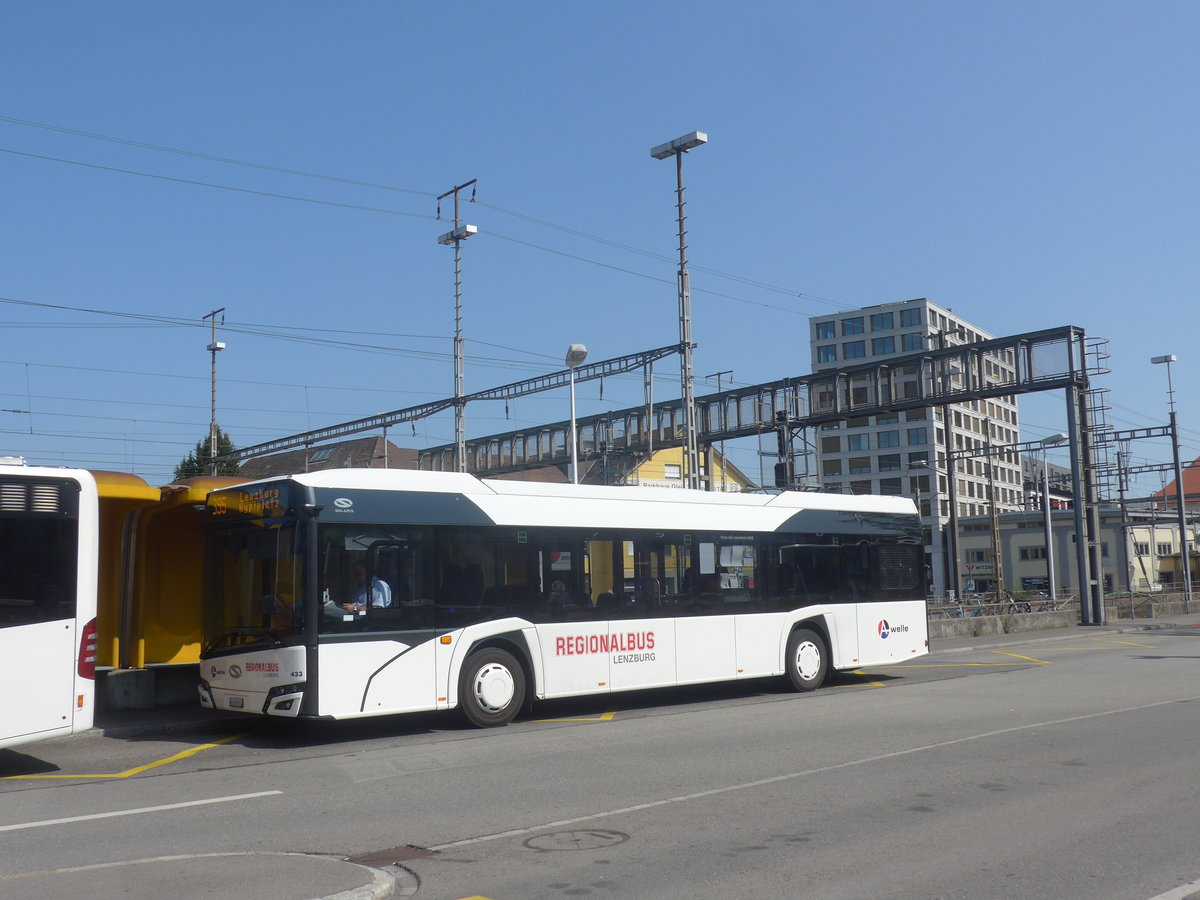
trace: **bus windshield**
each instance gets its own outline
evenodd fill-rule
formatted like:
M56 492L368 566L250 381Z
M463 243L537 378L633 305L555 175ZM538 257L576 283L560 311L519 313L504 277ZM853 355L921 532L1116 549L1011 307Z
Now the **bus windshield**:
M304 625L303 604L303 567L297 544L299 531L291 520L249 520L211 531L207 537L204 635L209 649L261 642L295 642L302 634Z

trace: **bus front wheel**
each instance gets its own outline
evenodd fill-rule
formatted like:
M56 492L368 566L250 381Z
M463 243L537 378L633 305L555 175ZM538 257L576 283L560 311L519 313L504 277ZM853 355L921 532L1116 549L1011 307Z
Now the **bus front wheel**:
M828 671L828 657L826 645L820 635L808 629L797 629L790 635L787 646L786 665L787 674L794 688L800 691L812 691L819 687L824 681Z
M472 654L464 665L460 679L459 700L463 713L470 723L479 727L490 727L504 725L512 721L523 706L525 697L525 675L520 663L510 652L497 648L486 648Z

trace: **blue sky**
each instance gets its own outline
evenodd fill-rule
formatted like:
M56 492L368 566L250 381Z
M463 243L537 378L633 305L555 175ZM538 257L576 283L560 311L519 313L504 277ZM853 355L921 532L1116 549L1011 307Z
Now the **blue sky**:
M582 341L595 361L676 342L674 165L649 158L649 147L698 128L710 141L685 160L699 394L712 371L743 385L809 372L807 318L833 310L925 296L999 336L1070 324L1108 341L1110 422L1116 429L1166 424L1166 372L1148 357L1171 352L1186 460L1200 455L1200 406L1194 398L1197 264L1197 5L1186 2L508 3L6 4L0 12L0 68L8 89L0 109L1 258L0 449L38 462L132 471L159 485L207 429L210 399L207 312L226 307L218 369L219 422L243 446L452 394L453 264L434 196L476 177L479 201L462 208L481 233L464 246L463 314L468 392L559 369L567 345ZM565 391L467 410L469 437L566 417ZM581 415L640 403L640 376L579 387ZM1065 430L1060 396L1023 406L1024 438ZM421 447L453 441L452 418L443 415L391 433L398 444ZM678 396L677 368L656 365L656 397ZM1166 441L1137 441L1134 460L1169 460ZM731 450L735 462L757 476L759 459L753 441Z

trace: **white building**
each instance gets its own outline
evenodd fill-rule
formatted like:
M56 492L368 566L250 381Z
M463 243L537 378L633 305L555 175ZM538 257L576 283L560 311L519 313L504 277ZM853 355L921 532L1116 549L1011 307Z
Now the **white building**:
M822 426L814 437L818 472L825 490L852 493L907 494L914 497L926 522L926 551L935 593L945 593L948 585L947 535L950 512L946 450L974 450L1021 441L1015 394L997 398L851 419ZM921 298L809 318L813 373L885 361L893 357L987 340L994 337L952 311ZM991 515L994 496L996 513L1024 509L1022 466L1018 455L980 457L959 459L956 489L960 517ZM982 384L1014 382L1014 361L1006 350L983 358L984 373L973 373ZM902 396L920 397L917 367L899 367L891 373ZM950 367L942 376L950 387L961 387L964 373Z
M1123 515L1118 507L1108 506L1099 510L1101 571L1095 574L1105 593L1126 591L1145 593L1180 590L1182 581L1181 550L1178 521L1172 510L1132 510ZM1074 513L1065 510L1052 512L1051 523L1052 559L1046 554L1047 536L1042 513L1009 513L1000 517L999 528L1001 556L1007 586L1014 591L1047 591L1049 564L1053 563L1055 589L1062 596L1079 597L1077 546ZM986 582L994 575L991 518L982 517L960 521L959 543L967 579ZM1194 545L1195 527L1188 526L1189 547Z

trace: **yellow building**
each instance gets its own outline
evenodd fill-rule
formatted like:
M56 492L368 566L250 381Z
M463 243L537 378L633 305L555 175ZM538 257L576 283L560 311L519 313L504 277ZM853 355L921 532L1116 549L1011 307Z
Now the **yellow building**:
M682 446L655 451L651 458L640 464L624 482L628 485L635 485L674 488L686 487L683 468L684 452ZM701 485L706 489L717 491L738 492L754 486L751 480L714 447L700 450L701 472Z

